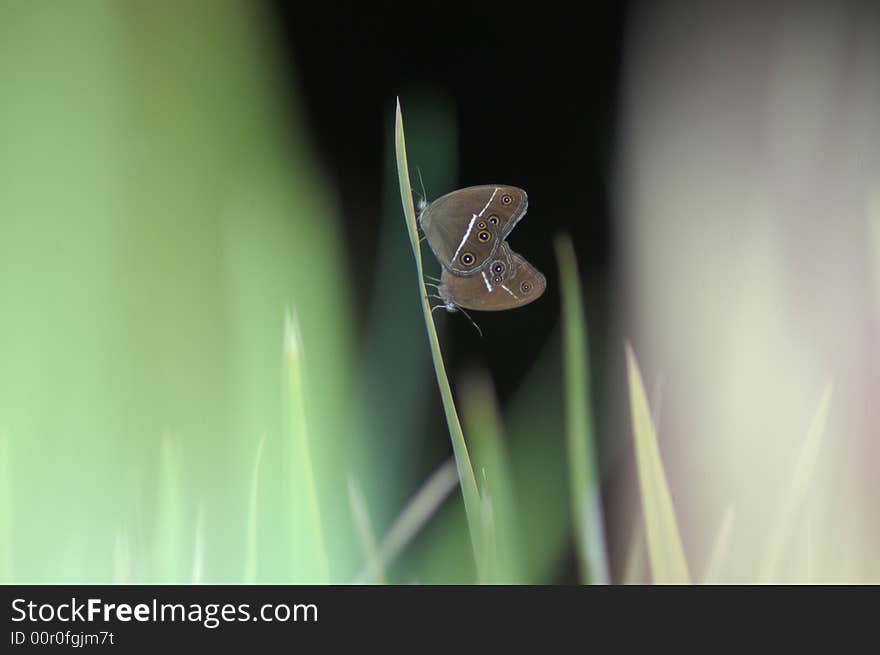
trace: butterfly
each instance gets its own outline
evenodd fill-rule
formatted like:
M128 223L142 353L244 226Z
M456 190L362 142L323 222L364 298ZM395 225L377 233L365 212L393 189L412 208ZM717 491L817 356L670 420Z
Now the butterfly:
M497 311L516 308L536 300L546 289L546 278L520 255L511 250L505 239L526 213L528 201L525 191L516 187L501 185L481 185L453 191L432 202L419 214L419 222L432 251L443 267L437 290L437 296L449 312L462 308L484 311Z

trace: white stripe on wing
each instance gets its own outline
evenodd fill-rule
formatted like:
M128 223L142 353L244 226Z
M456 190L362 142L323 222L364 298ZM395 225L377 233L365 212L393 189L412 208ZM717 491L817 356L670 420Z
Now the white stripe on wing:
M497 193L498 189L500 188L495 188L489 200L481 211L478 216L482 216L483 214L491 203Z
M502 288L506 291L513 297L514 297L515 299L519 297L507 287L505 286L507 285L502 284L501 287Z
M468 226L467 230L458 247L452 257L453 262L457 257L459 252L464 245L468 238L472 230L474 224L478 215L474 214Z

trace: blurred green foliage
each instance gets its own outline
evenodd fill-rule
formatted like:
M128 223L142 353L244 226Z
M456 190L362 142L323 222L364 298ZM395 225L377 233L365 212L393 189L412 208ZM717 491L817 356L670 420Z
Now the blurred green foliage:
M370 516L379 542L428 475L426 417L434 387L407 236L403 229L389 122L385 202L372 300L354 299L335 195L312 149L296 94L283 67L271 21L256 5L241 2L117 3L5 3L0 13L0 292L0 577L14 582L347 582L365 566L363 517ZM552 582L566 564L570 535L563 422L561 350L552 340L506 411L496 406L488 379L473 378L470 389L485 401L469 408L470 440L481 465L483 530L493 534L480 551L493 581ZM395 554L415 539L397 561L384 562L391 582L473 582L476 571L459 491L443 506L449 482L437 482L411 507L385 550ZM408 93L410 151L431 194L453 187L457 180L456 124L453 106L428 90ZM359 480L360 536L350 506L348 480ZM355 344L355 318L366 312L360 349Z
M298 101L279 67L272 25L256 6L245 3L5 3L0 14L0 220L0 429L8 438L7 496L10 503L12 578L23 582L110 580L115 542L129 544L133 580L189 581L198 504L204 506L206 580L235 581L242 579L248 492L257 442L266 438L260 485L258 581L288 581L293 576L287 466L283 452L284 412L282 346L285 310L295 308L300 318L308 378L306 399L321 501L331 508L345 501L344 473L369 464L369 451L354 439L351 408L354 360L351 309L332 193L314 160L298 112ZM323 512L335 577L345 577L356 567L348 517L338 511ZM309 565L295 579L310 578Z

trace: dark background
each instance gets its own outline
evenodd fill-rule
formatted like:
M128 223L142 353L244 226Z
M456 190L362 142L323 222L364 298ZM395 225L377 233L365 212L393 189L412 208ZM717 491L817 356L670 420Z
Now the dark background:
M429 85L449 97L458 116L459 187L494 182L518 185L529 193L529 212L509 238L511 245L549 278L546 295L530 306L512 312L480 313L475 317L487 338L480 339L465 319L448 321L449 337L455 344L450 365L454 370L457 360L483 360L492 373L502 402L516 386L558 321L559 309L553 239L560 231L572 234L585 284L594 351L602 339L612 249L609 198L625 9L622 3L585 7L573 15L567 3L543 3L529 13L512 13L510 3L472 3L454 7L447 3L311 3L305 10L301 3L277 2L275 8L289 58L290 81L298 88L305 106L308 129L328 175L340 194L352 270L366 272L374 269L382 210L385 161L396 96L411 88ZM369 298L374 292L371 275L356 274L354 282L358 297ZM428 201L453 189L428 189Z
M451 188L427 188L428 202L456 188L494 182L521 186L529 195L529 211L508 238L511 245L547 276L548 288L542 299L516 311L472 313L485 335L481 340L467 320L456 314L437 321L454 390L473 366L487 368L502 406L507 408L548 343L558 338L560 310L554 236L571 234L579 262L587 315L595 408L602 408L602 396L611 393L603 381L605 343L609 340L614 243L611 221L611 191L625 23L629 9L621 3L584 7L574 16L566 3L543 3L527 14L513 14L508 3L474 3L450 9L449 4L357 3L318 3L306 9L280 1L275 7L288 61L289 80L304 105L308 132L328 177L339 193L363 351L366 362L383 362L367 385L383 390L372 401L386 418L370 434L392 433L391 421L413 436L413 444L376 443L396 470L415 471L409 484L413 487L451 452L440 399L433 381L416 379L414 369L387 369L397 339L423 338L420 314L414 310L412 317L388 316L394 303L381 303L379 244L383 215L389 207L402 216L396 182L390 192L386 189L396 97L400 96L405 119L411 90L429 88L451 102L457 128L458 178ZM545 389L543 430L561 433L560 387ZM557 575L560 582L577 581L572 550ZM424 398L416 416L401 415L407 393ZM606 485L619 457L607 452L601 465ZM404 274L410 274L409 248L402 225L397 246L407 253ZM427 247L422 247L427 272L440 273ZM611 418L597 411L598 435ZM410 146L410 169L417 165ZM562 381L561 369L552 378ZM412 183L419 185L414 169Z

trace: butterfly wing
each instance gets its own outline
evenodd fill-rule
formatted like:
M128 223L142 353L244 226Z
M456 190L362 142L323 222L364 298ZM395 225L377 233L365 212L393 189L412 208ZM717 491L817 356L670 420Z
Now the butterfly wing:
M546 288L546 278L520 255L512 251L506 242L502 242L495 256L484 264L476 275L458 276L445 269L441 275L441 283L438 291L444 302L468 309L480 311L500 311L520 307L532 302L541 296Z
M527 207L527 197L524 191L515 187L500 185L483 185L457 190L445 195L431 203L418 217L430 247L443 267L459 275L475 275L493 256L506 235L523 216Z

